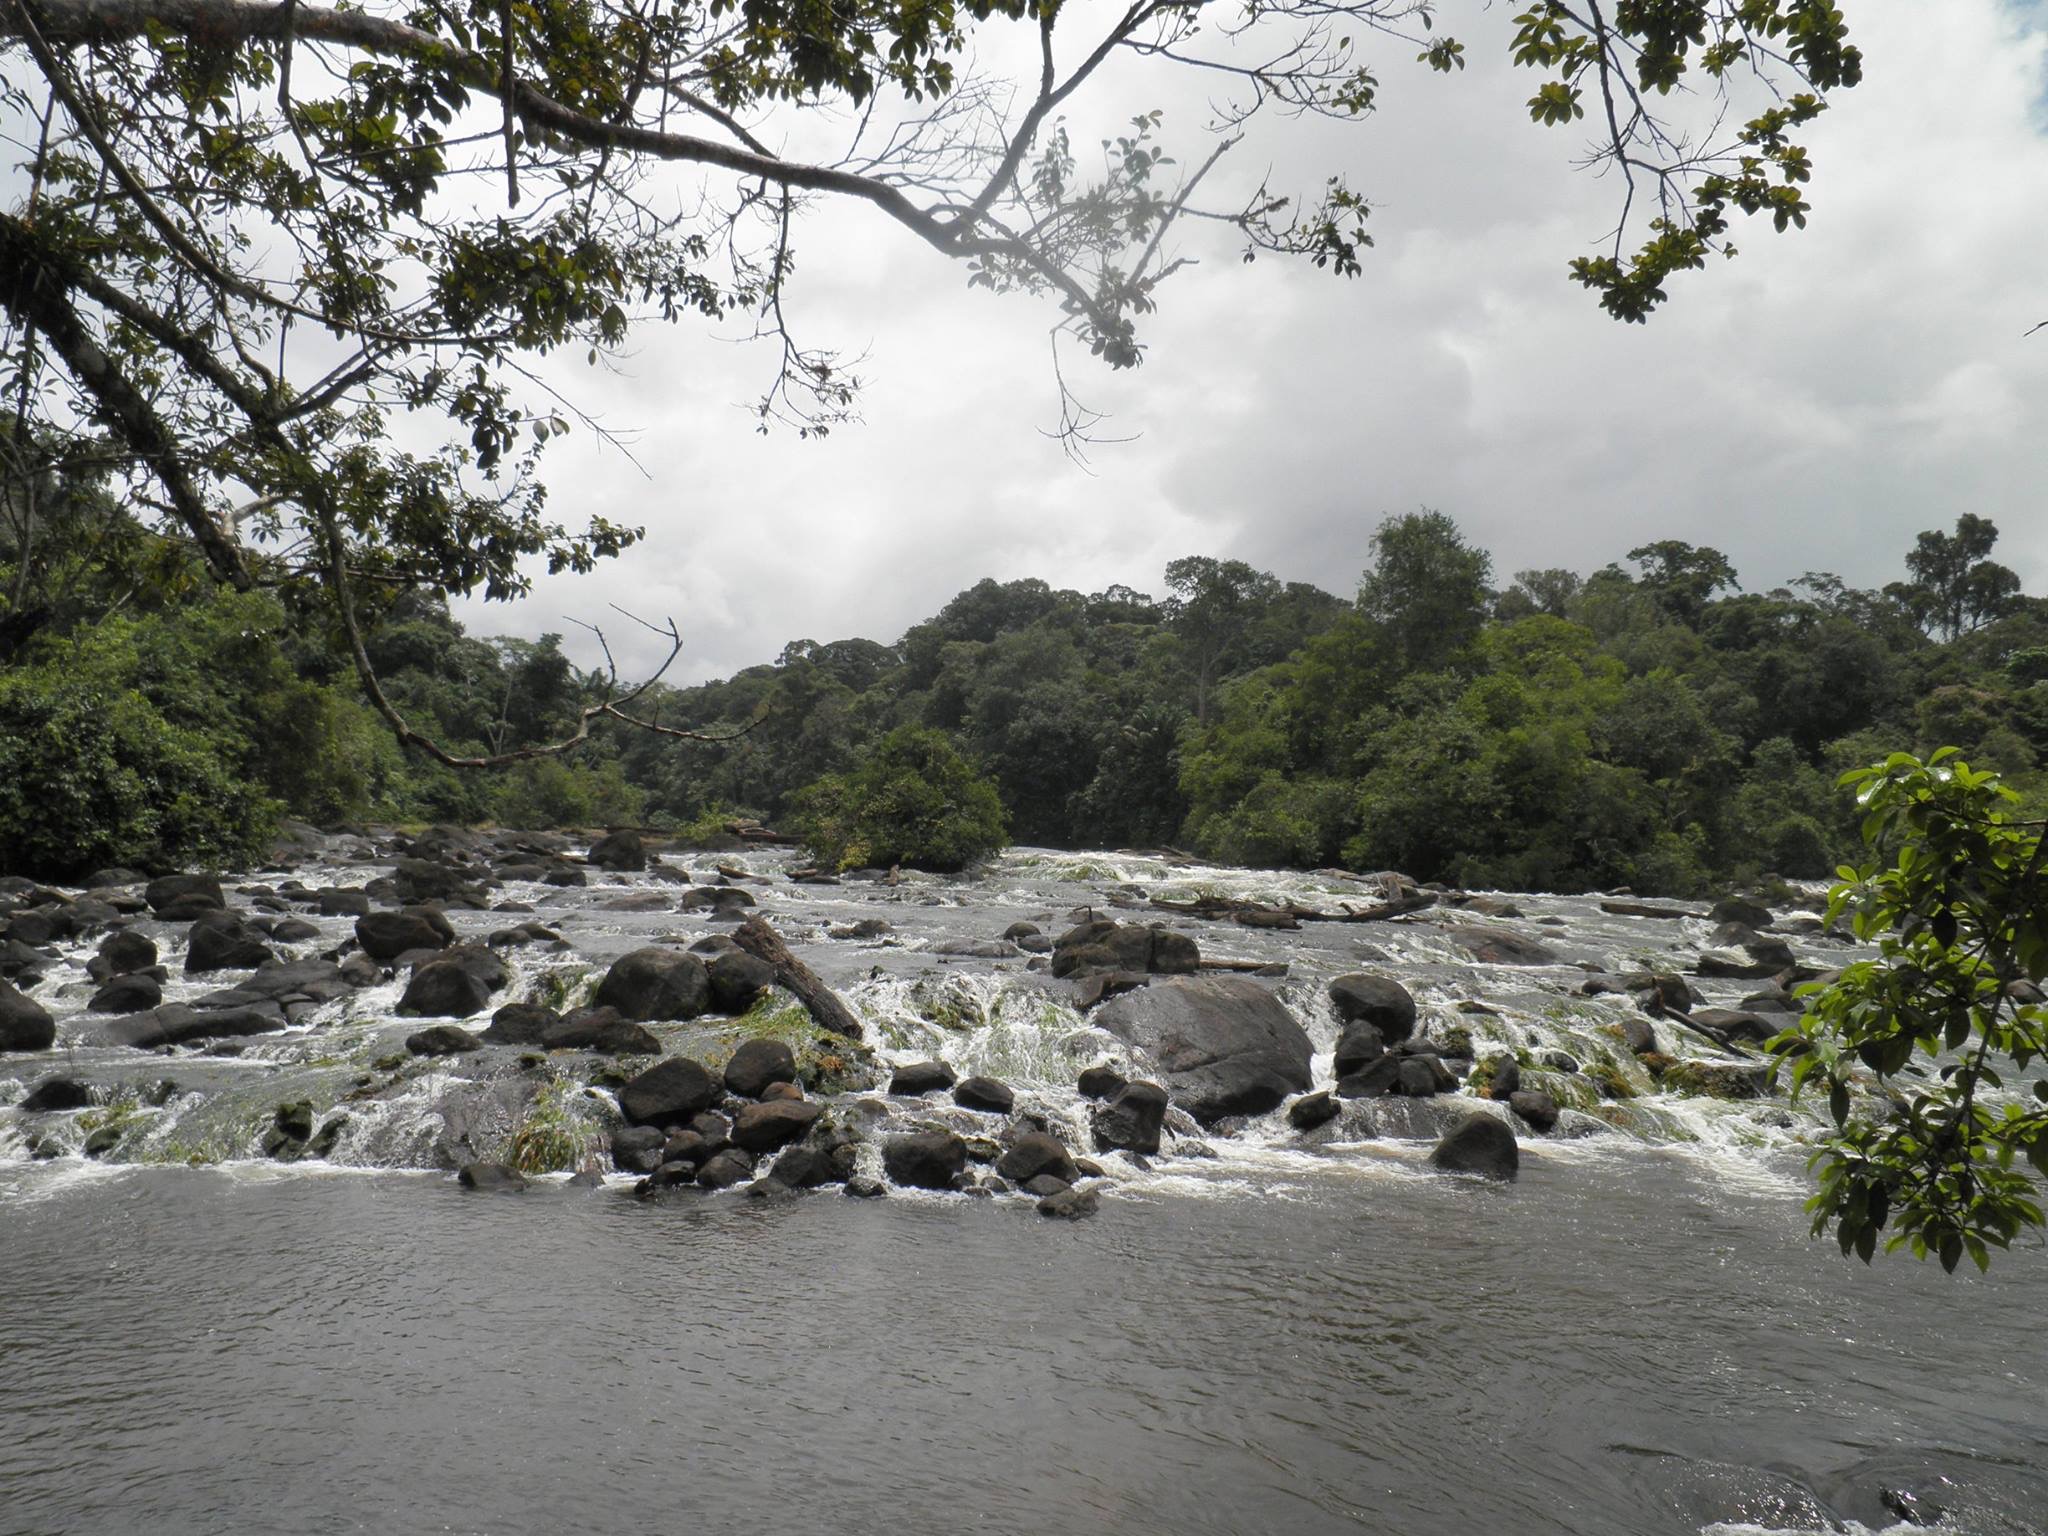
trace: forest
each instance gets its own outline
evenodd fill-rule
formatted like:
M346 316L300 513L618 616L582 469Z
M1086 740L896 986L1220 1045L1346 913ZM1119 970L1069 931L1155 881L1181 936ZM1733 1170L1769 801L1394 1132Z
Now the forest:
M576 749L489 770L459 770L407 749L369 706L323 606L212 584L182 543L149 536L100 490L69 483L44 487L35 520L0 519L0 871L52 878L106 865L238 864L257 856L280 818L557 826L637 825L715 837L738 817L796 830L839 862L920 861L918 846L872 847L844 825L850 807L914 779L975 825L923 859L952 867L1004 841L1058 847L1174 846L1231 864L1386 869L1476 887L1690 893L1733 878L1826 876L1858 847L1854 806L1833 787L1841 773L1894 750L1955 745L2039 803L2048 744L2048 605L1993 559L1996 525L1970 513L1901 551L1901 579L1870 592L1820 572L1756 592L1715 549L1669 540L1644 543L1598 571L1522 570L1503 581L1450 517L1430 510L1385 518L1362 542L1359 586L1341 595L1228 560L1191 556L1168 564L1160 592L1060 590L1039 579L981 580L894 641L793 639L774 660L695 687L652 686L634 707L641 718L723 739L688 741L600 719ZM559 635L488 640L467 635L439 598L401 590L364 621L369 660L398 711L453 751L495 755L560 740L608 683L571 662Z

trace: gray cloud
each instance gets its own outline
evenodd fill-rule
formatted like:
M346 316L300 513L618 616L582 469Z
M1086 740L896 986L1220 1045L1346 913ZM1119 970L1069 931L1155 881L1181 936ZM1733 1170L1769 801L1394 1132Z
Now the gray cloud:
M1891 2L1849 9L1869 73L1808 136L1817 162L1811 228L1792 236L1738 228L1741 258L1676 282L1671 305L1646 327L1619 327L1564 278L1564 263L1612 223L1616 189L1567 170L1574 142L1526 123L1526 83L1498 61L1501 17L1484 12L1466 37L1476 64L1460 79L1385 67L1381 112L1364 126L1301 125L1241 150L1239 186L1271 167L1282 185L1344 163L1375 200L1379 245L1354 283L1190 242L1204 262L1165 289L1144 368L1116 377L1069 357L1069 379L1136 441L1101 446L1085 471L1040 432L1055 415L1045 305L965 290L964 273L859 209L820 208L801 237L796 316L812 339L867 353L865 423L815 443L755 434L741 404L759 392L769 357L705 329L647 330L617 374L563 370L561 387L634 439L643 471L579 433L549 458L553 507L570 522L593 511L648 526L647 542L596 575L542 580L530 601L460 610L480 632L533 633L620 607L679 619L691 641L677 677L712 676L773 657L787 638L893 637L980 575L1037 576L1088 591L1117 580L1156 590L1164 561L1190 551L1233 555L1340 592L1352 588L1380 516L1426 504L1451 513L1507 574L1527 566L1595 567L1650 538L1678 537L1724 549L1755 589L1822 568L1869 586L1897 577L1914 533L1974 510L1999 522L2003 557L2036 593L2048 591L2048 333L2020 340L2047 312L2048 144L2039 125L2048 46L2037 15L1984 0L1954 0L1939 16ZM625 664L644 665L660 648L613 622ZM1112 80L1111 105L1160 103ZM1170 126L1202 105L1167 102Z

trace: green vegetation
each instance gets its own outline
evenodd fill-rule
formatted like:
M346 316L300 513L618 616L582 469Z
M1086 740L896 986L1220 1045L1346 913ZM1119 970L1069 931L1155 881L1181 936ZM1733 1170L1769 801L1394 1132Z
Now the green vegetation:
M854 771L824 777L796 798L793 823L817 856L838 868L906 866L937 871L956 871L1004 846L1007 840L1002 805L993 785L973 771L941 732L903 725L882 739Z
M541 1085L512 1136L510 1163L523 1173L573 1172L604 1147L608 1134L607 1124L595 1111L597 1102L575 1081L551 1074Z
M1954 1270L1965 1253L1981 1268L2025 1230L2044 1225L2039 1193L2026 1165L2048 1176L2048 1081L2038 1069L2048 1054L2048 1011L2040 984L2048 977L2048 822L2019 813L2018 798L1991 770L1974 770L1951 748L1922 760L1902 752L1842 778L1855 791L1870 859L1844 868L1830 898L1829 916L1849 916L1859 937L1879 943L1879 958L1852 963L1825 987L1808 987L1807 1013L1771 1045L1790 1066L1793 1091L1825 1092L1835 1130L1813 1155L1821 1186L1810 1204L1816 1234L1831 1228L1843 1251L1870 1261L1879 1239Z

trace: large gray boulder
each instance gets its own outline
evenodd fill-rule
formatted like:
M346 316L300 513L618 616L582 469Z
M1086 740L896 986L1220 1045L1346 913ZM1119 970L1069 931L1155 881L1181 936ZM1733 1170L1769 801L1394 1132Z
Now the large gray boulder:
M1417 1016L1416 1004L1412 996L1402 984L1389 978L1362 973L1352 973L1332 978L1327 989L1335 1012L1346 1026L1363 1023L1372 1025L1383 1042L1392 1043L1407 1039L1413 1034Z
M53 1016L40 1004L8 983L0 980L0 1051L37 1051L49 1049L54 1044L55 1028Z
M1171 1099L1205 1125L1232 1115L1262 1114L1277 1107L1290 1095L1310 1089L1312 1045L1301 1026L1273 994L1253 981L1232 975L1170 978L1113 999L1095 1012L1094 1023L1150 1056Z
M593 998L596 1004L616 1008L625 1019L636 1022L693 1019L707 1011L711 999L707 969L699 957L674 948L648 947L629 953L614 963Z
M1512 1181L1518 1173L1519 1155L1515 1134L1501 1119L1485 1114L1475 1114L1444 1135L1430 1154L1429 1161L1432 1166L1448 1171L1471 1173L1498 1180Z
M432 907L412 907L399 911L373 912L360 917L355 924L356 935L365 952L379 961L389 961L411 951L447 948L454 942L454 930L445 915Z

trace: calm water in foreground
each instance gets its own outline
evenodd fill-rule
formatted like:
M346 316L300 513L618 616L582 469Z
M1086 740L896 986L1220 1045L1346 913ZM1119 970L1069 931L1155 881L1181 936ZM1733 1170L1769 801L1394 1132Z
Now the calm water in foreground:
M1430 1177L1371 1153L1260 1177L1241 1168L1112 1197L1092 1222L1051 1224L1020 1204L822 1194L770 1205L728 1196L657 1205L555 1185L514 1197L473 1197L438 1175L0 1168L0 1531L25 1532L1079 1532L1690 1533L1890 1527L1882 1490L1909 1489L1965 1534L2048 1531L2048 1262L2038 1247L1966 1277L1896 1259L1868 1271L1807 1238L1793 1179L1684 1151L1584 1145L1531 1150L1511 1188Z

